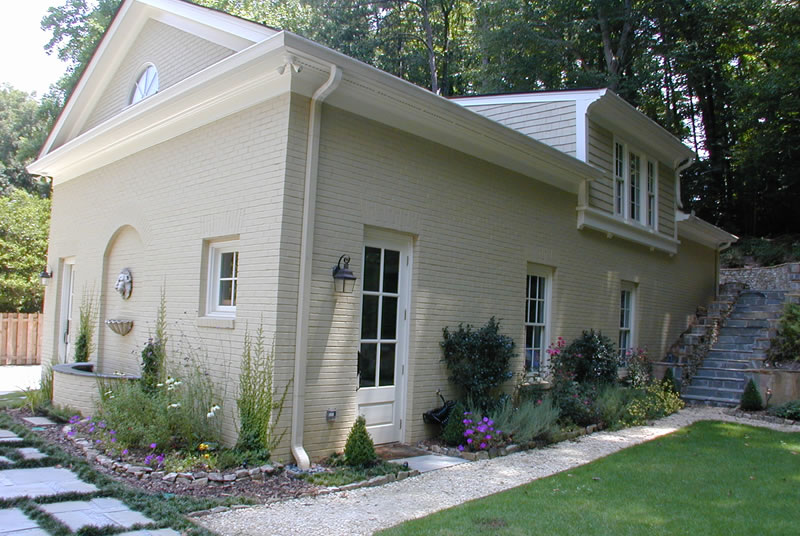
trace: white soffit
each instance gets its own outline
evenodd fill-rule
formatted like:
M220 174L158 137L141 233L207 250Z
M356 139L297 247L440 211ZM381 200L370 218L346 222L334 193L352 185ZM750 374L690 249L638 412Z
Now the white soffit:
M115 72L118 64L125 56L147 21L152 19L196 35L237 52L277 33L274 29L180 0L126 0L120 7L64 107L40 152L40 157L73 138L80 132L89 116L97 99L101 96Z
M676 211L676 222L678 230L678 236L716 249L737 241L739 237L728 232L692 214L680 211Z

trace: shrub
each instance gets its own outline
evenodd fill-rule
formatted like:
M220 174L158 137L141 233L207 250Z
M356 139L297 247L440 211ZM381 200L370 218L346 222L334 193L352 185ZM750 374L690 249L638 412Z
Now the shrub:
M619 364L619 358L611 340L600 333L591 330L585 331L568 345L555 354L551 353L551 368L554 376L569 376L578 383L614 383L617 378L617 371Z
M458 330L451 332L446 326L443 331L443 340L440 344L443 350L443 358L450 373L449 380L463 388L466 396L473 404L485 411L496 403L496 392L501 385L512 377L510 365L515 345L513 339L500 333L500 324L493 316L484 326L474 331L470 325L459 324Z
M634 397L636 392L635 390L612 385L606 385L600 389L595 404L595 412L597 419L607 427L612 428L618 427L623 421L625 417L628 405Z
M346 443L344 452L345 464L355 467L365 467L373 464L377 461L377 456L374 448L374 444L366 428L366 421L363 416L359 416L356 420L349 433Z
M652 363L649 358L645 349L637 348L627 357L628 378L632 387L637 388L641 388L651 381L652 375Z
M458 402L453 408L447 420L442 428L442 432L441 437L445 444L453 446L460 444L463 440L463 435L466 428L464 423L466 410L462 403Z
M648 384L644 389L637 391L634 397L627 406L621 422L626 426L633 426L644 425L649 421L667 416L683 408L685 404L676 393L668 391L659 383Z
M675 394L679 394L679 390L671 367L668 367L665 372L661 382L664 389Z
M247 331L245 334L238 391L236 401L239 414L239 436L236 449L243 452L254 451L254 456L262 458L276 448L286 434L286 429L279 432L276 428L281 415L288 392L289 384L288 382L279 398L274 397L274 353L267 350L264 342L263 327L259 326L254 342Z
M553 376L553 387L552 392L553 402L559 410L561 422L566 424L571 423L581 426L587 426L597 422L597 417L594 408L597 392L597 385L588 383L582 384L573 380L571 376L561 373Z
M88 362L89 357L94 350L94 333L95 327L97 306L95 302L94 292L84 289L82 300L79 310L79 320L78 333L75 344L74 357L75 362Z
M559 417L559 410L552 402L549 396L543 399L522 401L518 407L514 408L510 401L506 402L492 415L496 429L498 429L515 443L526 445L537 439L548 439L557 429L556 423Z
M781 405L769 408L767 412L770 415L786 419L790 419L796 421L800 420L800 400L794 400Z
M463 434L462 442L458 447L458 451L484 451L501 446L505 443L505 436L503 431L496 427L494 420L487 416L475 419L471 412L465 412L463 421L466 428Z
M750 379L747 384L741 397L740 408L746 411L758 411L763 409L764 407L763 399L759 389L753 379Z
M159 309L157 313L156 321L155 338L150 338L141 353L142 359L142 376L141 380L143 389L147 392L152 393L156 391L157 384L164 382L165 374L167 334L166 329L166 297L163 289L162 289Z
M785 307L784 311L781 317L780 324L776 337L772 339L769 351L769 359L774 362L779 361L800 361L800 304L788 303Z

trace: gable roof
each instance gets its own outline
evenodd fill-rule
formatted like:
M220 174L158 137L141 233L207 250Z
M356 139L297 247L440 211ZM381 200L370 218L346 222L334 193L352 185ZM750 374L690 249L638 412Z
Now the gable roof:
M128 51L141 30L149 20L154 20L188 32L235 51L239 51L277 33L274 29L211 9L180 0L126 0L120 6L60 114L40 152L40 157L70 140L80 133L91 113L95 102L104 91L115 72L115 67Z

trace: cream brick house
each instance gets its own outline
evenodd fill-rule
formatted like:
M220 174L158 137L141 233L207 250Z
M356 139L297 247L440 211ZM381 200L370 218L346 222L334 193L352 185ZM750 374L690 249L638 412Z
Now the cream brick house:
M436 389L453 392L439 354L442 328L463 323L482 324L495 315L519 346L516 372L545 366L544 348L557 336L574 337L587 328L599 329L626 347L643 346L659 357L683 329L696 307L715 295L718 251L735 237L679 210L679 174L693 152L611 92L603 90L541 93L448 100L305 39L177 0L125 0L30 172L53 178L53 206L49 258L55 281L47 287L45 357L56 363L71 360L69 324L84 288L94 288L100 299L97 352L92 357L97 371L139 373L139 353L153 327L161 288L165 287L170 330L206 347L208 369L225 393L226 439L235 440L233 399L244 332L261 324L274 342L279 385L292 381L282 426L292 429L277 457L294 457L301 465L341 447L356 414L364 414L377 442L416 441L430 434L420 415L437 404ZM345 254L357 279L352 293L334 292L332 269ZM123 267L133 273L131 298L123 300L113 287ZM102 324L109 319L132 319L133 329L122 337Z

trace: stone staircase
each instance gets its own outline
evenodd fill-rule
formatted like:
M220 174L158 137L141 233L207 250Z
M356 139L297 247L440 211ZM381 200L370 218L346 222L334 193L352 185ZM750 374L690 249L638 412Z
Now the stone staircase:
M690 385L686 388L682 397L687 403L732 407L738 406L748 378L747 369L762 368L771 339L775 335L779 319L784 307L787 292L775 290L764 291L752 290L742 290L731 303L732 307L727 317L723 320L715 340L711 344L710 349L692 377Z

